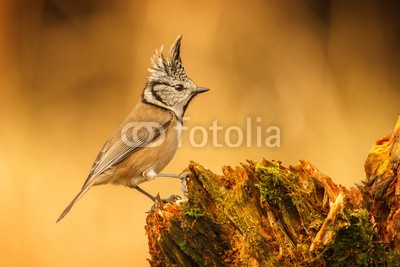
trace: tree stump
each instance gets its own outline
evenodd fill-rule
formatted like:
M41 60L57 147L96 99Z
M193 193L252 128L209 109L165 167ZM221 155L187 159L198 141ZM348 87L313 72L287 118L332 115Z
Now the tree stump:
M158 198L154 209L148 213L146 227L149 243L151 266L360 266L400 266L400 235L398 231L400 227L400 147L399 143L400 129L400 116L392 135L383 137L375 142L365 164L366 179L362 184L348 189L336 184L308 161L302 160L299 165L286 167L278 161L262 160L258 162L251 161L236 167L223 167L223 176L217 175L193 161L188 166L189 176L187 183L187 199L178 200L174 203L164 203Z

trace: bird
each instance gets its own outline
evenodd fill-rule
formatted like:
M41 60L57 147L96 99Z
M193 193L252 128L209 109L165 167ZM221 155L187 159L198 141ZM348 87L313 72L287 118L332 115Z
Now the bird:
M65 209L58 218L57 223L66 216L77 201L93 186L107 184L123 185L137 190L154 201L154 197L138 186L140 184L158 177L166 177L183 178L176 174L166 174L160 173L172 159L178 147L183 119L186 110L190 102L197 95L210 90L204 87L198 87L188 76L182 64L180 46L181 48L182 33L172 45L168 57L163 55L163 46L152 56L146 85L141 95L140 100L127 117L106 142L96 158L90 170L89 174L80 191Z

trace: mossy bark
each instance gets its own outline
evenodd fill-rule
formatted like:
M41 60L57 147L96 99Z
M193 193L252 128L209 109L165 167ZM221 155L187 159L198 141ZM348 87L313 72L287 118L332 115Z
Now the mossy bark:
M357 266L400 266L400 237L398 233L400 226L400 205L399 201L400 187L400 147L399 143L400 118L393 134L375 142L365 165L367 180L361 185L348 189L336 184L306 160L300 161L300 165L285 167L278 161L263 160L259 162L250 161L237 167L223 167L223 175L217 175L199 164L192 162L188 168L190 174L187 181L188 197L173 204L157 201L156 206L148 215L146 229L149 240L150 256L149 262L153 266Z

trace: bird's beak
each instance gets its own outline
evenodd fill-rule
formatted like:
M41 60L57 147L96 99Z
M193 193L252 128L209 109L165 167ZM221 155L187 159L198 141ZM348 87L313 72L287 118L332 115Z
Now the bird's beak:
M196 94L204 93L205 92L209 91L209 89L207 88L201 87L197 87L195 91L193 92Z

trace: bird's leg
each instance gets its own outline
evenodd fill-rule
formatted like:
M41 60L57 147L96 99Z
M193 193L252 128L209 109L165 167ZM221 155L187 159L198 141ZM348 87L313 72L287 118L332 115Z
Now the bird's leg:
M156 197L153 196L138 186L132 186L131 188L135 189L143 194L149 198L154 202L156 201ZM171 195L171 196L165 199L161 199L162 202L165 203L169 203L173 204L174 203L178 200L182 198L176 195Z
M134 186L130 188L133 188L140 192L149 198L154 202L155 202L156 198L144 190L138 186Z
M156 174L156 177L161 177L174 178L178 178L180 177L176 174L168 173L159 173L161 174Z
M182 185L181 190L184 196L187 197L187 192L186 179L189 175L189 172L185 172L181 174L180 175L167 173L162 173L155 175L158 177L176 178L180 179L182 183Z
M189 176L189 172L185 172L179 175L177 174L167 173L161 173L155 175L158 177L164 177L173 178L177 178L182 180L187 178Z

